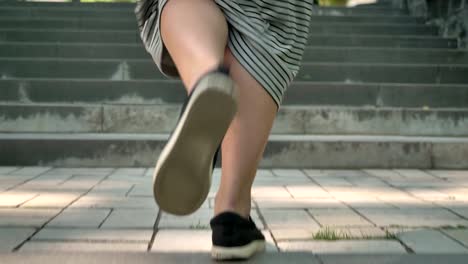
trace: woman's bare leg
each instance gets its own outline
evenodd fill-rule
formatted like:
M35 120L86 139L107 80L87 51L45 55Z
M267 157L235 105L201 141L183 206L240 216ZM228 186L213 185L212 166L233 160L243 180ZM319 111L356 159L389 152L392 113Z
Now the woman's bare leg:
M188 92L190 90L201 75L215 68L223 63L225 48L227 44L228 30L227 23L224 15L217 5L213 0L170 0L164 7L161 17L161 33L163 41L179 72L182 80Z
M202 74L222 64L229 66L231 76L237 85L239 94L238 111L225 136L222 146L222 179L215 203L215 214L227 211L233 211L245 216L250 215L251 189L259 161L263 153L277 110L276 104L264 89L234 58L226 47L228 33L227 22L222 12L213 0L170 0L163 9L161 20L161 32L164 43L177 67L188 93Z
M224 211L233 211L244 216L249 216L251 207L251 190L253 182L259 162L262 157L277 111L277 105L266 91L239 63L233 56L229 49L226 49L225 61L227 66L230 67L230 75L237 84L239 92L238 111L231 124L226 134L222 144L222 177L220 187L215 199L215 215Z

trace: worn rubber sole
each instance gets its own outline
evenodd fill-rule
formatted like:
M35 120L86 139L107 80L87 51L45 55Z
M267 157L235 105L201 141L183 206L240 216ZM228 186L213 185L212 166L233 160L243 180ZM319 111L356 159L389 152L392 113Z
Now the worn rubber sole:
M156 202L163 211L177 215L186 215L192 213L198 209L206 199L210 189L214 155L226 132L237 110L237 97L234 82L227 75L219 73L209 73L200 80L194 89L190 99L173 133L161 153L157 162L153 176L153 189Z
M213 259L218 260L244 260L248 259L257 253L265 251L265 240L256 240L244 246L236 247L226 247L212 246L211 255Z

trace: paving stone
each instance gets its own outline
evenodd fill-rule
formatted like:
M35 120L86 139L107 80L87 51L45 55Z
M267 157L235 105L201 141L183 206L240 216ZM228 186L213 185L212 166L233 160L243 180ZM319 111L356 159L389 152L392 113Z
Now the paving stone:
M111 173L109 177L109 178L113 178L114 176L121 175L128 176L143 177L145 174L147 170L147 168L120 168Z
M0 166L0 175L2 175L10 173L15 171L19 169L21 167L5 166Z
M15 186L17 186L25 181L21 179L15 179L13 180L1 180L0 183L0 191L15 190L16 190Z
M425 172L421 170L413 169L395 169L397 170L393 170L403 176L409 180L419 179L428 180L439 180L439 179L430 174Z
M313 220L304 210L279 210L261 209L261 213L263 216L268 228L273 229L314 229L318 229L319 227L318 223Z
M153 189L152 185L140 184L136 184L138 185L134 185L134 186L129 193L128 196L134 196L149 197L153 197Z
M461 208L462 209L467 208L468 206L468 200L442 200L440 201L434 201L433 203L439 206L449 208L453 210Z
M322 209L310 209L308 210L312 215L316 221L317 221L323 226L372 226L373 224L369 222L364 218L355 212L350 209L337 209L326 208Z
M271 229L273 236L276 240L277 241L299 240L309 240L313 238L313 234L315 234L319 229L320 231L320 227L316 226L315 228L311 228L307 229L303 228L298 228L294 229L290 228L277 228Z
M468 181L468 171L466 170L428 170L427 172L440 178L448 181L455 182L464 182Z
M284 177L271 177L273 178L269 178L255 179L253 186L254 188L259 187L282 187L286 185L295 185L314 184L310 180L306 180L298 178L294 178L288 179Z
M399 197L380 197L377 199L381 200L398 208L433 208L438 207L433 204L429 202L423 201L419 199L412 197L408 195L409 196Z
M343 177L334 177L330 176L332 177L320 177L314 178L315 182L319 183L318 184L324 188L331 186L343 186L350 187L354 186L354 185Z
M454 208L453 211L467 219L468 219L468 203L466 207L462 207Z
M117 252L146 252L148 246L147 243L102 243L72 242L42 242L33 241L25 244L18 252L59 252L63 251L72 252L110 252L108 251Z
M372 197L350 197L346 198L338 198L338 200L342 201L350 206L355 209L360 209L379 208L377 209L387 208L392 209L390 208L395 208L394 206L379 199Z
M23 204L22 207L27 208L32 208L30 207L39 208L61 208L65 207L70 204L79 197L82 193L70 193L50 193L40 194L35 198Z
M269 178L270 177L274 177L274 175L272 171L273 170L267 169L257 169L255 178L258 179L256 178L260 179L265 177Z
M37 176L46 172L53 168L51 167L43 167L37 166L39 167L24 167L18 170L11 172L10 175L29 176Z
M427 227L456 226L460 225L464 226L468 225L468 221L463 219L444 209L439 209L435 208L429 209L408 209L358 209L359 212L379 226L397 226L420 227L424 226Z
M290 198L256 198L255 200L257 204L260 208L271 209L271 208L280 209L297 209L301 208L305 209L310 208L345 208L346 206L339 201L333 198L296 198L298 199Z
M350 182L353 186L360 187L385 187L389 186L387 183L380 179L372 177L359 177L353 178L349 177L345 179Z
M449 195L448 200L451 200L464 201L468 204L468 188L464 187L456 186L458 187L451 187L447 188L441 187L439 188L440 192L444 192L442 193Z
M210 252L212 244L211 241L211 230L159 230L156 235L152 246L151 251L156 252Z
M47 225L47 227L98 227L109 214L110 209L66 209L50 222Z
M302 171L297 169L274 169L272 170L271 170L274 176L275 177L285 179L286 181L291 180L292 180L296 181L301 180L305 182L311 182L310 178L308 178L306 174Z
M293 185L286 185L286 188L291 195L295 198L331 198L331 194L320 187L318 185L312 184L297 184Z
M89 190L95 186L101 181L103 176L98 177L94 176L72 176L72 177L68 179L68 180L61 184L60 189L64 188L65 189Z
M35 232L35 228L0 228L0 252L8 252L12 251L15 247L19 245L29 237Z
M415 253L468 253L468 249L463 247L458 243L449 238L440 232L435 230L418 230L414 231L406 232L398 234L398 237L404 244L413 249Z
M370 240L366 241L360 240L343 240L339 241L302 241L280 242L279 245L280 250L285 252L292 251L310 251L316 254L345 254L349 253L358 254L382 254L387 253L398 254L396 253L404 254L406 253L405 249L396 241L386 240Z
M278 198L291 197L291 194L284 187L268 186L258 187L260 186L254 186L251 193L253 198Z
M16 207L32 199L38 195L36 193L18 192L9 192L7 193L1 193L0 196L0 207Z
M366 176L368 175L364 172L360 170L317 170L309 169L303 171L309 176L315 179L316 178L326 178L339 177L343 178L350 177L355 177Z
M440 191L436 188L418 188L412 187L410 188L405 188L405 192L406 191L410 193L414 196L427 201L433 201L446 200L450 198L450 195L447 194Z
M72 208L110 208L143 209L150 209L157 210L157 206L153 198L145 197L119 197L104 195L87 195L82 197L71 205Z
M377 177L381 179L388 180L401 179L405 179L405 177L393 170L379 169L364 169L366 170L362 170L369 175L371 175Z
M59 213L60 209L34 209L16 208L12 209L8 208L9 209L0 209L0 226L21 226L40 227L53 217Z
M114 209L102 226L102 228L152 228L156 222L157 211L152 209Z
M163 229L209 229L209 222L214 215L213 209L208 208L201 208L192 214L187 216L177 216L169 214L163 213L159 222L158 228ZM256 224L259 229L264 229L263 224L255 210L251 210L251 216L253 220Z
M116 169L112 168L87 168L83 167L73 168L62 168L58 167L60 168L54 168L51 170L45 173L45 175L69 175L90 176L104 176L108 175Z
M128 242L132 241L149 242L153 233L153 229L93 229L85 228L87 229L79 228L81 229L59 228L50 228L46 227L36 234L31 240L48 240L71 241L97 241Z
M468 229L455 229L451 230L444 230L443 232L459 242L468 248Z
M156 252L207 252L211 251L212 244L211 235L211 230L159 230L156 235L151 251ZM268 232L263 232L266 240L266 252L277 252L277 249L271 236Z
M94 188L87 194L90 195L94 195L98 196L100 195L121 196L126 196L130 191L133 188L134 184L130 182L120 181L110 180L106 180L94 186Z

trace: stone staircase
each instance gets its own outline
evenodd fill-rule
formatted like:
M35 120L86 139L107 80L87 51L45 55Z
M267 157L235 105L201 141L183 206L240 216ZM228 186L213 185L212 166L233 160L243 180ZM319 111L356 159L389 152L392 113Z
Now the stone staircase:
M289 89L274 126L261 166L291 168L468 168L468 51L457 49L457 39L439 38L437 28L425 25L423 18L409 16L405 10L395 9L386 2L351 8L328 8L314 6L308 47L304 55L303 66L295 81ZM185 93L180 81L164 79L142 46L136 27L132 4L39 3L0 1L0 165L38 165L107 167L152 166L176 122Z

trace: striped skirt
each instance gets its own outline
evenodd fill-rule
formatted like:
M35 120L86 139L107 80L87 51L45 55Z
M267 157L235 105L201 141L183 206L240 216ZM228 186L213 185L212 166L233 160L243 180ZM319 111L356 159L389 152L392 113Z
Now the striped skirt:
M279 107L281 104L286 90L298 72L307 41L313 0L215 0L225 16L229 26L228 48L239 62L262 86L268 92ZM167 77L179 77L177 69L161 39L160 26L161 11L168 0L139 0L135 9L140 35L146 49L151 55L161 72Z

